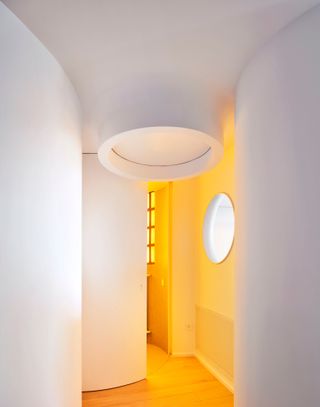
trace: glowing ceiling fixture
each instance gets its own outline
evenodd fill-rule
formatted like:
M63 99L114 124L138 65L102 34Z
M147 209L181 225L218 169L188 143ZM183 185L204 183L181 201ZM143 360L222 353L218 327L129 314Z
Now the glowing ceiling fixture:
M132 93L120 103L115 114L106 119L105 123L101 126L101 143L98 153L99 160L105 168L123 177L148 181L164 181L191 177L211 168L219 161L223 153L223 149L219 127L212 111L207 109L208 104L196 93L166 91L157 92L154 88L151 92Z

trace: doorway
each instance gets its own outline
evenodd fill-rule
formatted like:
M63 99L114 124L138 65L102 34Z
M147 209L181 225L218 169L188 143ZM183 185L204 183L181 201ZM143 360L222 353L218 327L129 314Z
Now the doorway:
M148 188L147 229L147 375L150 375L159 369L166 362L171 351L170 312L171 262L170 248L171 246L171 219L170 208L171 190L170 185L167 181L166 183L149 183Z

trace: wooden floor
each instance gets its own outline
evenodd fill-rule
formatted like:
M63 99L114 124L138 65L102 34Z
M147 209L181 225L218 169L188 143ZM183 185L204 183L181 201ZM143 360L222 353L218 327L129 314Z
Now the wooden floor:
M86 393L83 394L83 407L107 407L111 406L154 407L233 407L233 395L219 382L194 358L176 358L170 357L160 368L149 375L147 379L134 384L110 390Z
M169 355L160 348L151 344L147 344L147 377L149 377L154 374L161 368L166 364L169 358Z

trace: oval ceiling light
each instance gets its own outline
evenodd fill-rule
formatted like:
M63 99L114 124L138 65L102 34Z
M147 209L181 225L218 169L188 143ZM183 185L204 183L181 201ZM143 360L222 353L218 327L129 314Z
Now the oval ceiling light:
M131 92L125 100L119 101L113 115L108 118L102 127L101 134L102 143L98 151L98 157L102 165L112 172L124 177L148 181L166 181L191 177L211 168L219 161L223 153L223 146L217 137L218 133L212 112L207 103L195 93L191 93L163 90L148 90L141 91L137 94Z
M222 145L212 137L205 133L192 129L177 127L150 127L131 130L118 134L110 138L103 143L98 152L98 156L101 163L109 170L121 176L135 179L148 180L170 180L189 177L200 173L214 166L217 161L221 158L223 150Z

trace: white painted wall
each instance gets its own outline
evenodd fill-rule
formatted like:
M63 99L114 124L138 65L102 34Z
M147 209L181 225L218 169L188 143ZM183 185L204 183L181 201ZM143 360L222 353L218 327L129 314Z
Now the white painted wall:
M319 154L320 146L319 118L320 114L320 7L317 7L276 36L253 60L243 74L238 88L236 128L238 169L236 173L239 191L238 212L238 254L236 320L236 407L316 407L320 405L320 317L320 190L319 186L320 162Z
M4 5L0 2L0 184L1 188L0 213L0 381L1 405L7 407L79 407L81 403L81 357L80 353L81 313L81 148L79 115L77 99L72 87L61 68L44 47Z
M100 164L96 154L83 157L83 390L93 390L111 388L140 380L146 377L146 246L147 192L146 185L119 177L109 172Z

